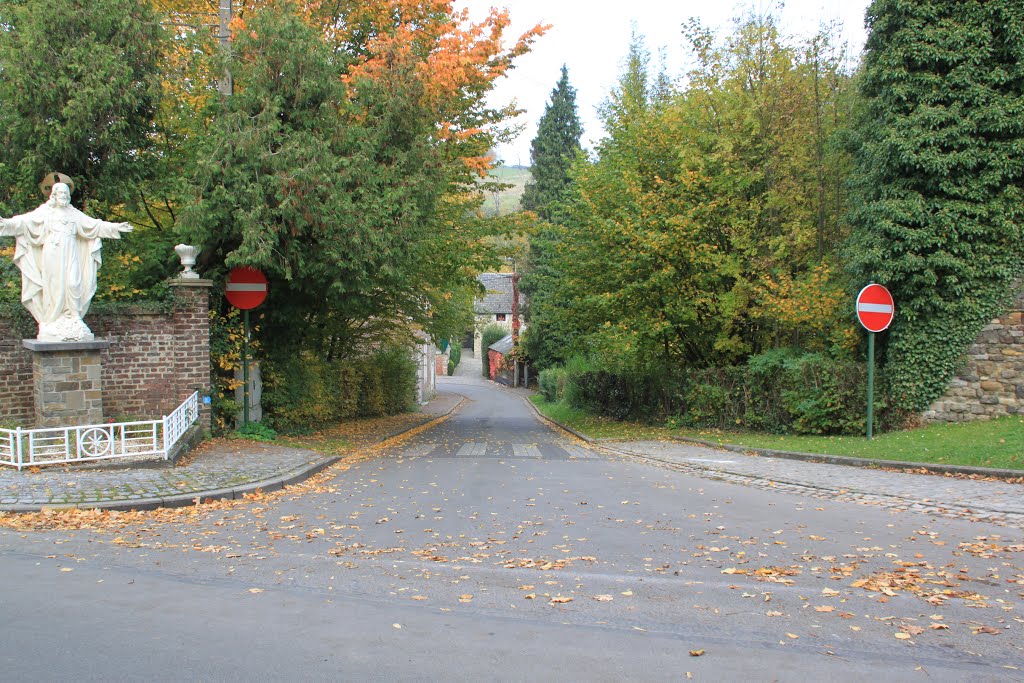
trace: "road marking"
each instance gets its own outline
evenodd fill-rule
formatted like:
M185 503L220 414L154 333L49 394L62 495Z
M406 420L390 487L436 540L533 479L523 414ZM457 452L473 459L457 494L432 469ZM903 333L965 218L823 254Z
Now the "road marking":
M513 454L514 457L536 458L541 458L542 454L536 445L528 444L512 444Z
M457 456L466 457L479 457L485 455L487 448L487 443L466 443L457 451Z
M437 444L421 444L411 447L403 452L400 457L423 457L429 455L437 448Z

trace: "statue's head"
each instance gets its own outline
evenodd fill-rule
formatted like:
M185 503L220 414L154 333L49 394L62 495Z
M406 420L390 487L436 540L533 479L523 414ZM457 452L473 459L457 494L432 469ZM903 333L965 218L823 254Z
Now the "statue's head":
M69 205L71 192L69 186L63 182L53 183L49 201L50 206L65 207Z

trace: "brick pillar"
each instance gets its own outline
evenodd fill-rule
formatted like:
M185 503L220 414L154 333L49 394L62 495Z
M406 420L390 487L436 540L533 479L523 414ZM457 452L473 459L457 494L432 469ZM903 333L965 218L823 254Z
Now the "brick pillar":
M175 296L173 320L174 336L174 381L180 392L179 401L183 400L194 391L200 391L200 409L199 424L204 429L209 429L211 417L211 406L203 401L203 397L208 395L211 388L210 332L209 305L210 290L213 284L212 280L178 278L168 282Z
M35 426L40 428L77 426L103 423L103 414L101 350L109 348L109 342L97 340L85 342L40 342L36 340L23 340L22 345L33 353L33 370Z

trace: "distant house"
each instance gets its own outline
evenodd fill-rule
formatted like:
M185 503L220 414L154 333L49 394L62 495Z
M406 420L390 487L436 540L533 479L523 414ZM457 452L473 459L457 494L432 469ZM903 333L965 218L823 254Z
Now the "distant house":
M513 298L512 273L482 273L477 277L486 290L482 298L478 298L474 305L475 320L474 331L474 356L480 358L485 350L481 348L482 330L490 324L498 324L512 332L512 302ZM520 310L522 305L522 296L520 292Z

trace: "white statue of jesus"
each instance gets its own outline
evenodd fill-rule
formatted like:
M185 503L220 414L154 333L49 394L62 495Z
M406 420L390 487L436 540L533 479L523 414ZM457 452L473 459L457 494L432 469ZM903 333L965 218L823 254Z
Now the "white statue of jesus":
M49 200L32 212L6 219L0 217L0 236L16 236L14 262L22 272L22 302L38 323L38 341L58 342L87 341L95 338L83 320L96 290L96 274L101 262L101 238L119 239L121 234L134 230L129 223L112 223L89 217L69 204L71 191L67 183L53 183Z

